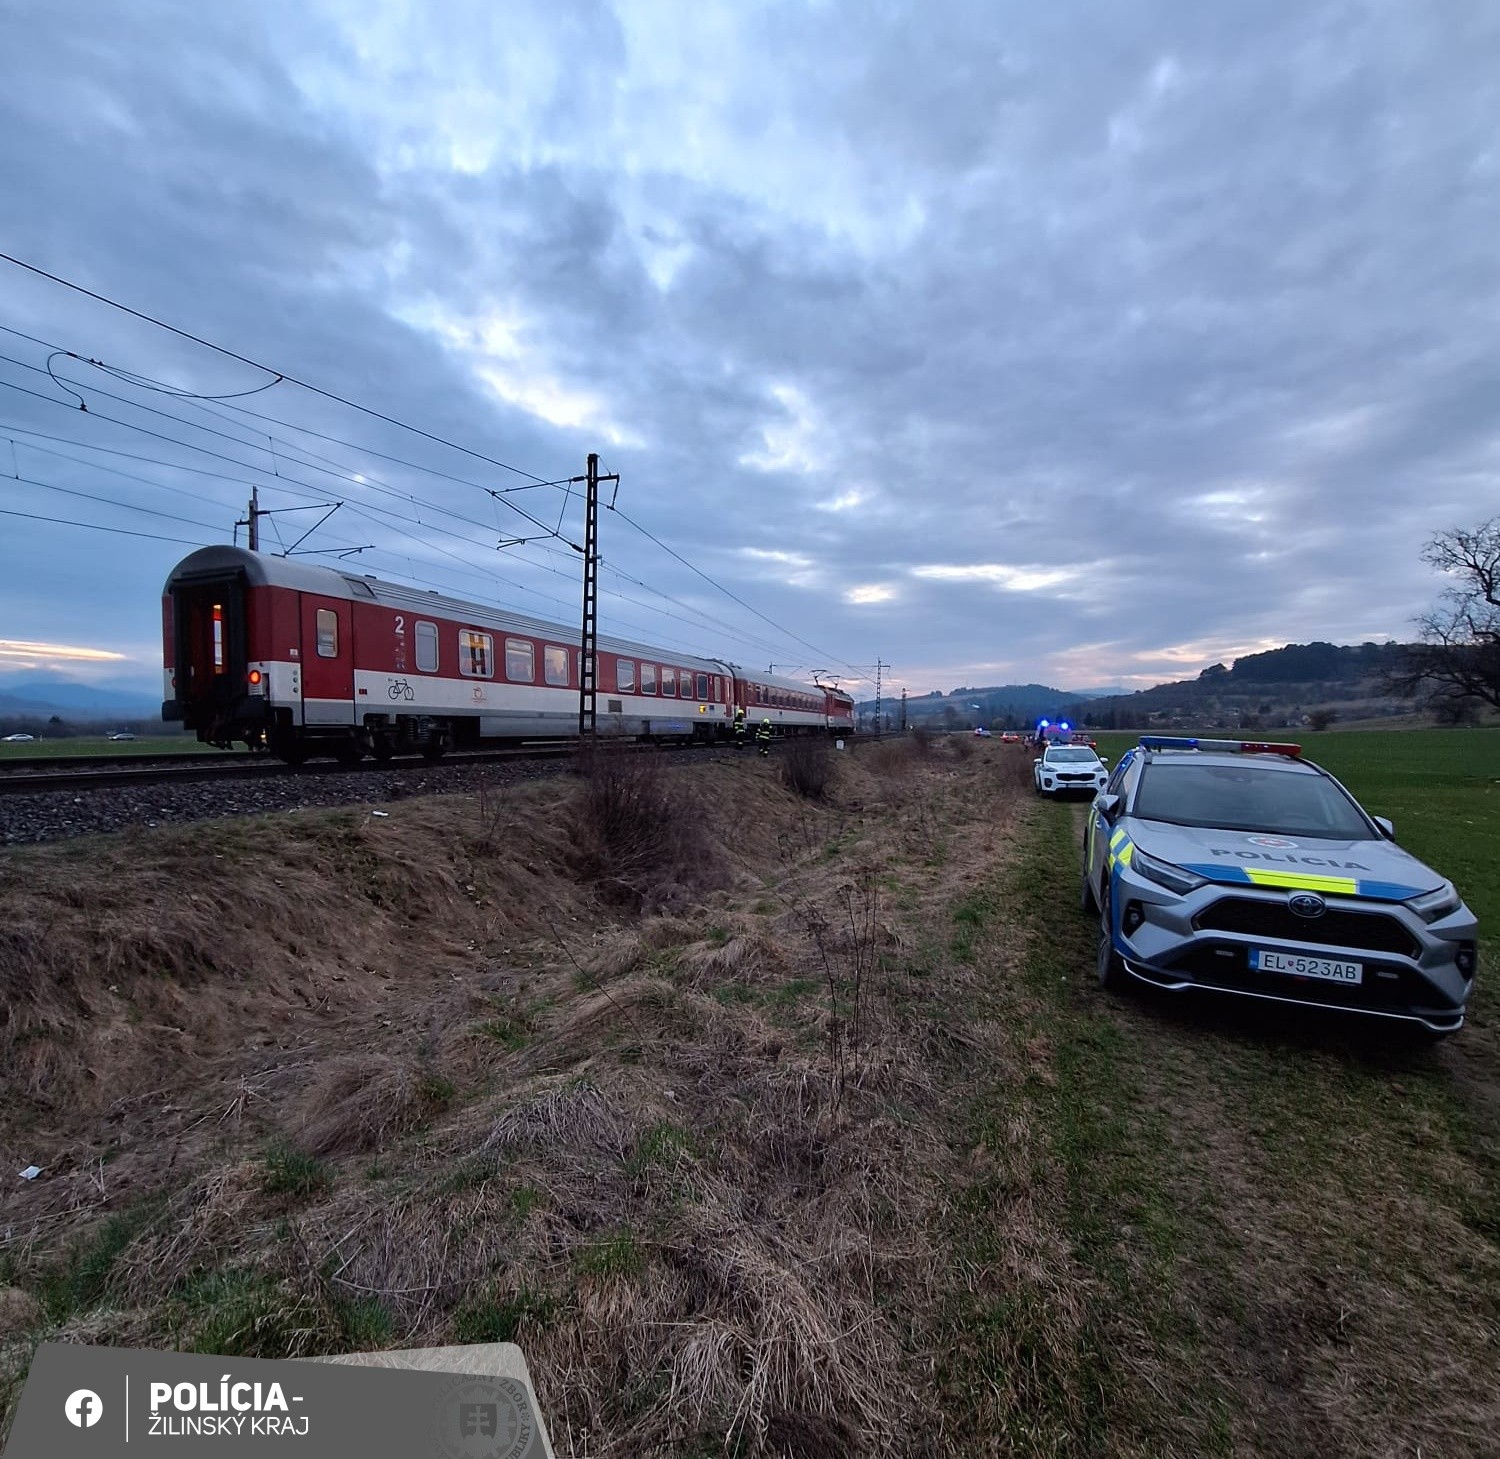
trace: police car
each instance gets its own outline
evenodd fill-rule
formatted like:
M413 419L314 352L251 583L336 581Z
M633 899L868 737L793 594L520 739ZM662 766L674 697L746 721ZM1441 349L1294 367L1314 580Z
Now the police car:
M1038 794L1055 797L1067 793L1086 792L1092 796L1105 788L1109 771L1094 749L1084 744L1054 743L1046 746L1041 756L1034 761L1034 787Z
M1452 883L1395 844L1392 823L1368 814L1331 774L1301 757L1298 745L1148 736L1124 755L1090 809L1085 835L1081 904L1100 918L1097 976L1108 989L1142 982L1175 992L1207 990L1295 1006L1344 1010L1394 1020L1438 1038L1461 1029L1477 966L1477 922Z

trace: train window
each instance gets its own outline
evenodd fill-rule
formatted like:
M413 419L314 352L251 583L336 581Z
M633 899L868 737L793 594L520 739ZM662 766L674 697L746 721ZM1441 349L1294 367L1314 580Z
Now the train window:
M544 649L544 673L546 684L565 687L569 682L569 652L567 648L548 644Z
M493 676L493 637L489 634L471 630L459 630L459 665L461 673L468 677L488 678Z
M333 658L338 657L338 617L335 610L319 609L316 613L317 654L322 657Z
M633 661L622 659L618 659L616 668L617 690L622 693L632 692L635 687L635 666Z
M643 694L656 694L656 668L655 664L642 663L640 667L641 681L640 687Z
M437 672L439 665L439 648L438 629L435 623L424 621L416 621L415 628L416 663L419 671L427 673Z
M722 676L715 675L713 680L714 686L714 698L715 702L723 702L724 696Z
M661 694L665 697L675 697L677 693L676 682L676 669L664 667L661 672Z
M707 700L709 693L709 676L705 673L701 673L697 675L697 698L701 701Z
M505 643L506 677L515 682L535 682L534 645L529 640L506 638Z

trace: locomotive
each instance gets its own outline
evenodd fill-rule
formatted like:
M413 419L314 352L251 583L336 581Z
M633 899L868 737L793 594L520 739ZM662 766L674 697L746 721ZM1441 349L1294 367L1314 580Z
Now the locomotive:
M181 723L205 743L227 749L238 742L294 765L322 755L348 763L414 753L436 760L448 750L502 741L571 738L577 731L581 665L581 630L325 566L219 545L192 552L171 571L163 591L164 721ZM633 641L599 635L596 656L597 729L603 733L656 742L715 743L733 738L735 709L785 735L853 731L854 701L841 691Z

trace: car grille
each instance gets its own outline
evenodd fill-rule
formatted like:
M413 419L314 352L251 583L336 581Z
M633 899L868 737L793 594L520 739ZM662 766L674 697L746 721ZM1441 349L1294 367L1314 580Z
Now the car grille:
M1056 779L1063 782L1092 782L1096 776L1091 772L1057 772Z
M1304 918L1294 915L1284 902L1243 898L1223 898L1195 916L1193 926L1201 931L1222 931L1284 940L1302 945L1382 952L1416 958L1421 950L1411 933L1396 919L1385 914L1357 912L1331 908L1318 918Z

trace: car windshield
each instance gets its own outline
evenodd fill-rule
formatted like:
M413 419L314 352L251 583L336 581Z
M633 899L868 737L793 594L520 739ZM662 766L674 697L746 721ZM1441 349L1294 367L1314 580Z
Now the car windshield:
M1094 752L1084 747L1053 747L1048 750L1046 756L1049 762L1073 763L1078 762L1088 763L1097 760Z
M1286 833L1308 837L1343 840L1375 839L1377 835L1351 800L1333 782L1321 776L1253 766L1156 762L1145 767L1132 811L1136 817L1186 826L1253 832Z

